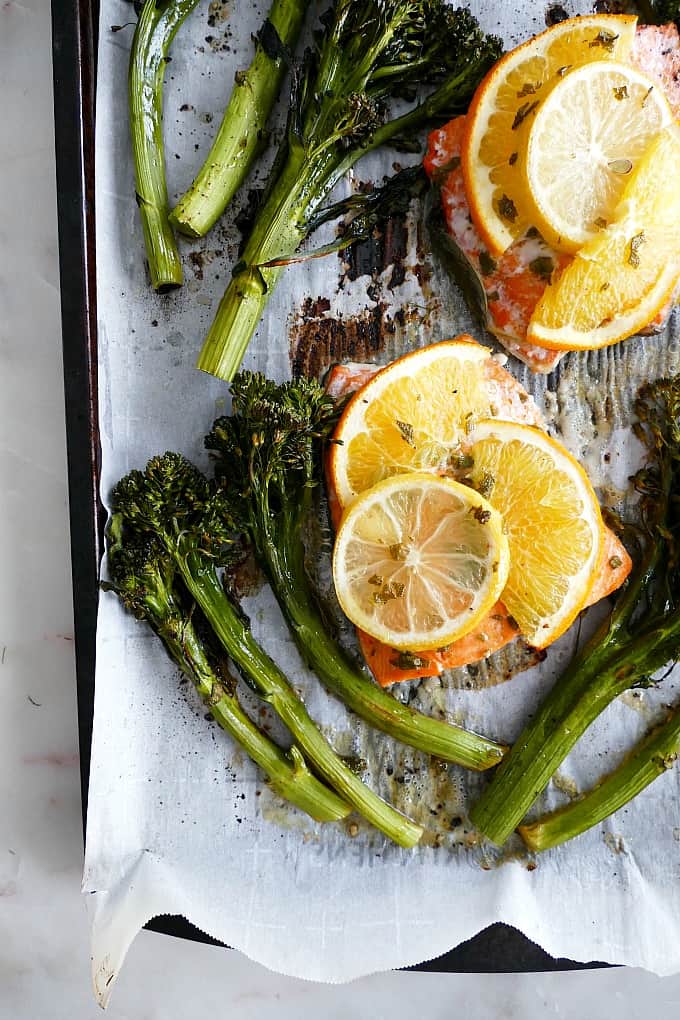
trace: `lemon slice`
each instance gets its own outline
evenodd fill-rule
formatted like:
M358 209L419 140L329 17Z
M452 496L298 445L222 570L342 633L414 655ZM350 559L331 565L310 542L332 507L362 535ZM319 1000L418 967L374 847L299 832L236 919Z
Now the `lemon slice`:
M573 70L557 84L537 110L529 135L525 166L526 180L532 200L532 221L549 244L564 251L574 252L608 225L628 179L653 137L673 120L671 108L662 90L644 75L623 64L599 60Z
M344 411L334 435L329 457L330 477L341 506L346 506L361 492L383 479L399 473L445 468L449 459L460 446L466 428L478 417L488 417L490 412L489 392L485 384L484 367L492 352L465 336L413 352L393 362L380 371L352 397Z
M527 333L529 342L556 349L592 349L611 344L635 333L652 322L671 297L680 277L680 189L677 184L680 164L680 126L673 124L660 133L647 148L625 187L611 223L581 249L556 281L548 286L534 311Z
M446 478L417 472L386 479L360 495L344 514L333 551L333 574L337 598L349 619L369 635L394 648L416 651L443 647L472 630L496 602L508 576L509 562L508 546L500 514L475 490Z
M533 120L551 89L572 68L592 61L611 60L625 61L631 52L635 35L636 17L603 15L568 19L552 27L507 54L493 67L477 89L468 113L461 155L466 192L475 226L492 255L499 256L532 225L526 185L523 177L519 155L526 146L526 140Z
M501 598L527 640L537 648L544 648L566 630L586 603L598 574L604 539L604 527L597 499L585 472L564 447L544 432L531 426L500 420L486 420L476 425L471 450L473 465L470 473L474 483L502 515L510 549L510 568L506 585Z

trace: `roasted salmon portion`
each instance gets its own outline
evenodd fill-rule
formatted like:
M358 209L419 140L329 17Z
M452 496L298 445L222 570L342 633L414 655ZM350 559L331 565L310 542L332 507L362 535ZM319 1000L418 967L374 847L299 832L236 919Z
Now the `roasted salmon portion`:
M414 655L400 651L380 642L358 629L357 634L363 657L376 680L383 688L400 681L439 675L445 670L464 666L484 659L519 636L518 626L500 600L475 630L444 648ZM545 419L531 396L504 367L498 357L490 357L484 362L487 384L493 393L493 402L498 416L545 428ZM598 574L588 604L593 604L620 587L630 571L632 562L624 546L610 529L606 529L605 544ZM326 381L326 391L338 402L361 388L381 367L357 362L332 367ZM332 472L326 471L326 481L331 522L336 530L342 515L342 509L333 485Z
M469 265L481 282L486 299L486 327L510 353L538 374L553 371L563 353L543 348L527 341L527 330L531 317L551 278L569 265L573 257L552 249L537 232L531 232L513 244L499 259L492 258L484 245L471 218L460 160L465 118L461 115L430 134L423 164L430 179L440 190L443 216L448 232ZM639 70L658 83L665 93L676 117L680 117L680 39L676 25L640 26L636 30L632 61ZM654 333L663 328L673 305L674 298L649 325L645 332Z

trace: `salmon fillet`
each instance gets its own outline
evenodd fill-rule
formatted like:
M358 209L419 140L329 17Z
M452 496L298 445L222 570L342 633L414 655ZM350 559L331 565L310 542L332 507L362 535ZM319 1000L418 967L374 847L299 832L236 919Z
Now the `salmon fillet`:
M540 236L526 237L516 242L498 260L490 257L471 219L460 162L465 116L460 116L430 134L423 164L429 178L439 183L444 217L448 231L482 282L488 305L487 328L510 353L538 374L553 371L564 352L548 350L527 342L527 329L534 310L545 290L552 272L560 273L572 260L570 256L555 251ZM643 73L657 81L666 94L676 117L680 116L680 39L676 25L637 27L631 62ZM675 302L677 294L643 332L654 333L662 329Z
M475 630L442 649L411 655L384 644L357 628L357 636L364 659L379 685L385 687L396 682L439 675L445 670L464 666L484 659L519 636L518 627L500 600ZM487 385L499 416L544 428L545 420L531 396L503 366L495 356L483 362ZM632 562L625 548L611 530L607 527L600 569L587 605L591 605L617 589L629 574ZM378 372L381 366L356 363L332 366L326 381L326 392L336 400L340 400L355 392ZM336 531L343 513L333 485L331 472L327 470L326 475L329 510L332 524Z

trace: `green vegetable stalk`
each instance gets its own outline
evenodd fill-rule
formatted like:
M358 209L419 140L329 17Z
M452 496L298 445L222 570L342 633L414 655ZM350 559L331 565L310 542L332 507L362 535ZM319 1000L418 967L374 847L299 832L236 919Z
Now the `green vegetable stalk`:
M545 816L530 824L519 826L519 833L529 849L538 852L551 848L572 839L616 812L661 775L672 768L680 753L680 708L675 708L664 723L654 729L638 744L620 766L579 799L552 813Z
M283 269L310 232L314 215L337 182L364 154L399 137L413 139L414 133L429 123L461 112L485 72L501 53L500 40L484 36L468 10L454 10L443 0L335 0L316 48L308 53L302 68L294 69L287 131L249 238L206 338L197 366L227 381L233 378ZM408 96L411 106L402 116L391 115L388 108L391 100ZM426 98L414 102L413 95L422 86L430 90Z
M261 565L268 576L301 655L327 688L371 725L406 744L443 759L480 771L498 764L506 749L492 740L414 711L371 682L352 662L331 634L320 612L305 569L304 528L309 515L312 492L320 477L320 440L327 437L335 421L335 406L317 382L305 379L278 385L258 374L242 373L232 383L233 416L217 419L205 445L218 454L216 472L225 501L235 521L252 542Z
M191 236L203 236L209 231L224 211L245 179L258 153L263 146L266 123L279 92L285 72L290 62L310 0L274 0L268 16L255 41L255 55L249 69L237 72L233 91L209 154L190 187L172 211L170 219L180 231Z
M178 29L197 4L199 0L145 0L140 12L131 47L128 76L129 115L136 184L136 198L142 224L151 281L155 291L164 292L182 284L183 277L180 258L169 218L168 198L164 162L164 149L162 131L162 103L163 83L169 48Z
M335 753L310 717L302 701L289 684L284 674L254 639L246 619L225 592L216 569L229 558L234 532L230 508L221 495L194 466L179 454L167 453L151 460L144 472L134 471L118 482L113 492L112 512L121 516L123 526L133 539L157 541L174 563L184 586L201 611L219 643L257 693L270 704L286 726L308 763L340 796L377 828L402 847L411 847L420 840L422 829L372 792Z
M649 23L662 25L673 21L680 26L680 2L677 0L642 0L635 5L640 11L643 21Z
M649 449L648 465L636 475L636 485L642 497L644 550L641 559L610 613L588 643L578 652L505 758L487 789L471 811L471 820L480 832L499 845L511 834L584 731L615 698L629 688L649 684L654 673L670 661L675 661L680 653L680 575L676 537L680 521L680 376L643 387L635 404L639 420L633 430Z
M320 822L341 820L349 814L351 808L310 772L299 749L293 744L286 754L252 722L240 706L233 681L214 665L216 658L195 626L193 606L188 608L177 580L175 564L154 539L142 542L127 536L120 515L114 515L110 524L108 558L111 581L103 584L103 588L116 592L128 610L149 624L162 641L170 656L192 682L216 721L247 753L264 772L273 791Z

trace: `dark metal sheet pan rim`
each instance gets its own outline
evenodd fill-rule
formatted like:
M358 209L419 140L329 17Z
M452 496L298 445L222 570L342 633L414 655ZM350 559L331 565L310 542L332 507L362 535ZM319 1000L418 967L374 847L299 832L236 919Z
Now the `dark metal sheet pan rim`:
M99 564L102 546L103 516L98 497L99 467L99 439L97 413L97 331L94 201L94 127L97 37L99 0L52 0L54 100L63 349L77 686L83 821L86 816L94 700L95 648ZM484 973L543 972L607 967L604 963L582 963L552 957L516 929L503 924L494 924L440 957L406 969L437 972ZM162 916L146 925L153 931L215 945L221 945L180 916Z

